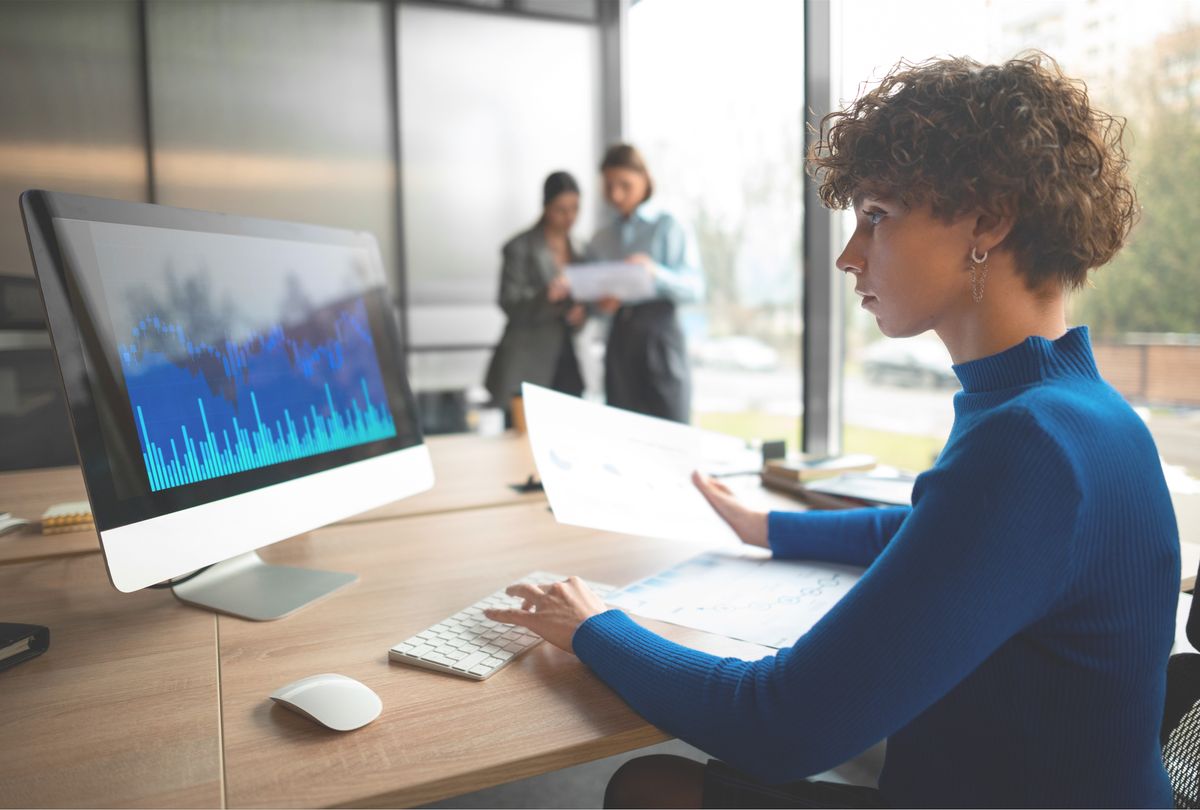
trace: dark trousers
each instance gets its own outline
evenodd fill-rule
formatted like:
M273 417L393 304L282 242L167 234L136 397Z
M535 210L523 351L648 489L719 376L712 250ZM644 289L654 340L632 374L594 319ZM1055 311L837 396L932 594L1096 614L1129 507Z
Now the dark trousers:
M551 388L556 391L576 396L581 396L584 390L584 382L572 341L572 332L566 327L562 347L557 361Z
M614 317L607 344L605 363L606 402L612 406L683 423L690 422L691 382L684 337L672 302L659 300L620 308Z
M705 768L702 803L704 808L880 808L885 807L878 790L868 787L807 780L781 785L770 786L763 784L717 760L710 760Z

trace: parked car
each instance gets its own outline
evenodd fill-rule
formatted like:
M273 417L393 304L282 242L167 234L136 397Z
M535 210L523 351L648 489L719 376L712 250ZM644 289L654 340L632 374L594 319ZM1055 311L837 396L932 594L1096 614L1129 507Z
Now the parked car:
M772 371L779 367L779 354L775 349L758 339L742 335L735 335L694 341L691 345L690 354L693 360L697 365L711 368L756 371Z
M959 383L952 369L952 360L944 345L934 336L922 335L910 338L887 339L875 342L865 348L862 354L862 366L865 377L873 383L917 387L958 387Z

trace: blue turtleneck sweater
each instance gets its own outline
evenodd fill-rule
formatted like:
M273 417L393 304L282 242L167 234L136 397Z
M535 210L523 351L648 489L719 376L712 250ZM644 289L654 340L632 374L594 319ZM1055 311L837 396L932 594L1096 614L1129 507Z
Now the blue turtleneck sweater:
M583 622L572 640L577 655L649 722L768 783L783 783L828 770L885 738L889 739L880 787L884 801L897 806L1169 806L1173 797L1161 760L1159 737L1180 573L1177 525L1153 440L1139 418L1097 372L1085 326L1052 341L1035 336L1003 352L954 367L963 388L955 397L955 426L935 466L917 478L911 508L770 514L769 539L775 557L826 560L868 567L860 581L823 619L791 647L755 661L716 657L671 643L613 609Z

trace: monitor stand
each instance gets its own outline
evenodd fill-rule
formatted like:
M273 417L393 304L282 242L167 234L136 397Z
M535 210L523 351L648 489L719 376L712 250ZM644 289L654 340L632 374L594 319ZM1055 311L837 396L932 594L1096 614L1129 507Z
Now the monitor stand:
M357 580L355 574L267 564L253 551L213 565L194 577L172 586L175 596L184 603L255 621L265 621L281 618Z

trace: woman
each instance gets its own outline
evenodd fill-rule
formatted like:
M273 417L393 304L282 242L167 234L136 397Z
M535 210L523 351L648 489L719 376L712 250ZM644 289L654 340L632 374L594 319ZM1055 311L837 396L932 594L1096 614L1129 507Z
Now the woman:
M632 145L620 144L609 148L601 164L606 199L617 216L595 235L587 250L588 261L626 261L642 265L653 278L654 297L637 301L602 300L597 308L612 319L605 356L605 394L608 405L685 423L690 419L690 380L685 341L676 313L676 305L700 301L705 286L694 246L677 220L649 204L654 186L642 156Z
M579 260L579 253L570 241L570 230L578 215L580 194L578 184L568 172L558 171L548 176L543 186L543 212L537 223L530 229L512 238L502 249L503 260L498 303L508 317L505 330L490 363L485 383L494 403L508 411L512 398L519 395L521 383L525 381L577 396L583 392L584 386L571 337L586 318L584 307L571 301L563 267Z
M1144 424L1097 372L1086 327L1066 328L1065 297L1122 247L1137 209L1117 120L1090 107L1085 91L1042 54L990 67L962 58L898 66L879 86L827 120L810 160L826 205L855 208L856 228L838 261L885 335L899 337L934 330L950 351L960 383L951 435L935 466L917 479L910 508L764 514L746 508L721 484L696 474L695 483L746 544L770 548L776 557L825 560L867 567L858 585L794 646L757 661L721 659L672 644L606 607L576 579L546 588L513 586L527 609L495 612L494 618L530 627L586 663L650 722L724 760L705 765L676 757L634 759L613 777L607 798L610 806L1169 806L1173 798L1158 744L1180 569L1177 526L1154 444ZM886 737L888 744L878 790L798 781L848 760Z

